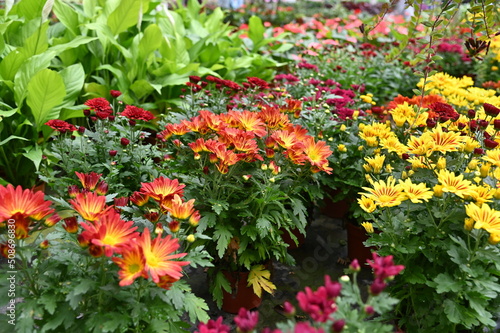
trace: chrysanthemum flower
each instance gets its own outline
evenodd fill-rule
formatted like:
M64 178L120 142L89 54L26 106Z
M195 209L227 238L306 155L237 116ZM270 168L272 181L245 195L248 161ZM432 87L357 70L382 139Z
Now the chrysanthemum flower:
M439 171L438 175L438 179L439 183L443 185L442 192L448 192L453 193L462 198L467 195L469 195L473 191L473 187L472 183L468 180L463 180L464 176L465 175L461 174L457 176L452 172L444 169Z
M414 184L409 178L404 181L399 180L399 184L400 184L402 188L404 193L409 200L414 203L421 203L423 199L424 201L428 201L428 199L432 198L434 193L431 189L427 188L425 183Z
M482 159L488 162L497 167L500 167L500 149L494 149L486 151L486 155L482 157Z
M99 246L103 246L105 250L105 255L109 257L115 252L120 252L122 247L130 242L140 234L134 231L138 228L133 226L134 222L130 221L126 222L120 218L120 214L113 210L109 210L104 214L103 214L93 223L81 223L82 228L86 230L82 233L82 237L89 240L93 244Z
M240 129L254 133L257 137L264 137L267 133L266 127L264 122L259 117L258 113L245 110L246 111L229 111L228 115L234 119L235 119L238 124Z
M149 274L155 283L160 283L160 276L167 275L179 279L182 275L182 267L190 263L186 261L177 261L171 260L185 256L187 253L171 254L179 248L178 239L174 239L169 235L165 238L158 236L153 240L151 240L149 229L145 228L141 236L137 239L137 243L141 246L145 260L145 269Z
M408 148L408 152L412 153L417 155L428 156L433 152L434 148L434 141L428 136L423 135L419 137L415 136L411 136L407 143Z
M298 139L297 138L294 132L287 130L278 130L273 133L271 137L283 148L286 149L294 149L302 147L302 145Z
M480 207L473 203L466 206L466 214L474 220L474 229L483 229L490 233L490 243L495 244L500 243L500 212L492 209L485 203Z
M95 112L96 116L100 118L100 119L104 119L110 116L113 112L113 110L109 102L104 98L96 98L88 100L83 104L87 106L88 106L90 110Z
M175 194L182 196L185 185L183 184L179 184L179 181L176 179L171 180L171 179L164 177L160 177L149 183L141 183L141 187L140 192L152 198L160 203L160 205L167 205L173 198Z
M96 172L92 172L87 174L76 172L75 172L81 183L84 188L90 191L92 191L96 188L97 184L99 181L102 174L97 174Z
M6 223L9 219L15 219L15 237L19 239L28 237L28 235L31 225L31 219L36 221L41 220L54 212L54 209L50 208L51 202L49 201L45 201L43 192L34 192L28 189L23 190L21 186L14 187L14 186L10 184L6 186L0 186L0 227L5 227Z
M394 152L400 155L407 152L407 147L399 141L399 140L396 136L392 136L387 138L381 139L379 144L382 149L385 149L390 152Z
M139 277L144 275L145 271L144 270L146 261L145 260L142 250L137 244L133 243L132 244L124 248L121 253L122 257L121 258L117 257L112 258L113 262L114 262L120 267L120 271L118 273L120 280L119 285L123 287L132 284L135 279Z
M194 205L195 199L192 199L184 203L180 196L176 194L171 202L170 207L165 207L173 218L183 220L188 219L194 212Z
M266 125L268 129L282 129L286 127L290 122L290 121L287 115L281 112L278 108L271 106L263 106L258 115L260 118Z
M62 120L57 119L53 119L45 123L45 125L46 125L57 131L61 133L76 131L77 129L75 126Z
M438 126L431 131L425 133L421 136L429 137L433 142L433 146L432 147L433 151L437 151L443 153L460 150L459 149L463 140L460 132L456 132L450 131L446 132L442 131L441 126Z
M120 114L121 115L126 117L129 119L138 120L142 120L147 122L154 119L154 115L150 112L138 107L130 105L127 105L124 109Z
M369 213L372 213L376 208L375 202L371 199L366 197L367 196L362 195L361 198L357 199L357 201L360 207L361 208L365 211Z
M395 180L391 175L387 180L387 182L381 180L372 184L373 188L365 187L362 188L368 192L366 193L361 193L368 198L373 200L375 204L381 207L389 207L396 206L406 199L406 197L402 190L401 185L397 185Z
M469 194L469 195L475 202L480 207L483 203L490 202L493 197L496 191L489 187L483 186L473 186Z
M86 193L80 193L73 199L68 202L73 206L73 207L82 217L84 219L88 221L94 221L102 214L107 210L111 208L111 206L106 208L106 200L105 196L100 196L91 192Z
M333 169L328 166L329 163L327 158L333 153L330 148L325 141L319 141L315 142L313 137L307 137L303 142L304 146L303 151L306 157L306 160L308 160L313 168L323 171L330 174Z
M370 171L374 173L375 174L379 174L382 170L385 159L386 156L384 155L377 154L376 156L372 157L366 157L364 158L370 168Z
M216 132L217 132L226 126L227 126L220 118L219 116L207 110L200 110L199 113L202 118L206 123L207 126L212 130Z

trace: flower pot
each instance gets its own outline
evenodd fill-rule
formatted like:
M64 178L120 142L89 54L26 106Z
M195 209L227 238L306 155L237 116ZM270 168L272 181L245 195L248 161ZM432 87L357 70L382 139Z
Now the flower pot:
M299 231L299 229L295 228L296 229L291 229L290 231L297 239L297 245L295 242L290 235L290 234L286 229L282 228L279 230L283 232L281 236L283 240L288 246L287 250L291 250L296 249L302 246L305 242L306 236Z
M237 314L240 308L242 307L248 310L256 308L262 303L262 298L255 294L252 287L247 286L247 281L249 272L234 272L224 271L223 274L229 282L233 293L229 293L223 290L222 310L232 314Z
M350 260L358 259L359 263L361 264L365 263L367 259L372 259L372 252L377 248L373 247L368 247L363 244L369 237L364 228L360 226L347 222L347 236L348 256Z
M326 196L323 202L323 206L321 208L321 213L329 217L333 218L342 219L346 217L350 207L351 202L349 199L345 198L341 200L335 201L330 197L335 197L335 195L339 193L339 190L326 189L326 192L331 196Z

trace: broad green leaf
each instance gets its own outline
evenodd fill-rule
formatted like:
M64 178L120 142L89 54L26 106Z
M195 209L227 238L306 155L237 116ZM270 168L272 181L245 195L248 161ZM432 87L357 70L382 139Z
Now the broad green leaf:
M14 81L15 83L14 89L14 93L16 104L20 106L23 102L26 97L27 93L27 88L28 84L32 79L40 70L45 69L50 65L51 61L55 56L55 53L49 50L41 54L31 57L24 62L15 75Z
M151 24L145 29L144 34L142 38L139 43L139 57L144 60L155 50L159 49L163 38L161 30L156 24Z
M153 92L155 90L159 92L161 91L161 86L157 85L154 86L146 80L137 80L130 86L130 90L132 90L138 99L141 99L146 96ZM160 89L160 91L157 90Z
M264 26L261 19L257 16L252 16L249 20L249 27L248 36L252 41L254 45L254 52L258 46L258 45L264 38L265 27Z
M10 136L4 140L0 142L0 146L1 146L12 140L16 139L26 141L30 141L26 138L17 136Z
M79 34L78 27L79 23L79 19L78 14L72 7L61 0L56 0L54 4L54 8L53 9L55 14L60 22L71 32L73 36L77 36Z
M64 69L59 73L63 80L66 91L66 95L63 101L62 106L73 106L75 101L80 95L83 88L84 83L85 79L85 72L83 68L82 64L78 63L70 66Z
M4 57L0 63L0 76L5 80L13 81L17 71L25 61L28 57L25 51L21 48L12 51Z
M106 96L109 92L109 89L105 86L94 82L90 82L92 83L85 84L84 89L87 94L85 96L89 97L90 98Z
M261 297L262 293L262 289L269 293L272 294L276 287L270 280L270 271L266 269L264 265L254 265L250 271L248 278L248 286L252 286L254 292L257 296Z
M43 154L43 152L41 148L37 146L35 147L31 146L33 147L29 147L25 148L26 152L22 154L24 156L33 162L37 171L39 167L42 160Z
M40 128L47 120L56 118L59 114L53 114L53 109L57 106L62 103L66 94L64 82L60 74L54 71L47 69L43 69L33 76L27 87L27 103L35 120L35 127Z
M6 111L2 110L0 110L0 122L4 119L2 118L6 118L10 117L18 112L18 111L17 107L16 109Z
M20 17L24 17L28 20L30 20L41 17L43 8L47 2L52 0L22 0L17 3L12 7L11 14L16 14Z
M139 19L139 13L143 5L143 1L133 0L122 0L116 9L110 14L108 18L107 23L110 28L113 35L117 35L131 27L137 24Z

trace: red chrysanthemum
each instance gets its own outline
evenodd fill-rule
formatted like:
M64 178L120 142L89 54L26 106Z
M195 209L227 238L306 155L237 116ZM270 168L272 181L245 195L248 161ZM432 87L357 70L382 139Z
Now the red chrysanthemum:
M129 119L148 121L152 120L156 117L150 112L138 107L130 105L127 105L124 110L119 114L126 117Z
M47 125L53 129L61 133L76 131L77 130L75 126L62 120L57 119L53 119L45 123L45 125Z
M109 102L104 98L95 98L93 99L88 100L83 104L87 106L88 106L90 110L95 112L95 115L101 119L105 119L112 115L113 111L111 106Z

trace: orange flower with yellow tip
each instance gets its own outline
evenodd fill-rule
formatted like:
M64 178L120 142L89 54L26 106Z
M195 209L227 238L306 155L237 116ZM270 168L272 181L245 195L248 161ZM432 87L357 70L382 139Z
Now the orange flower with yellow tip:
M490 233L490 237L489 241L493 244L497 244L500 240L500 212L492 209L485 203L480 207L473 203L466 206L466 214L474 220L474 229L483 229Z
M26 238L31 225L31 219L36 220L41 220L54 212L54 209L50 208L51 201L45 201L43 192L34 192L28 189L23 190L21 186L14 187L14 186L10 184L6 186L0 186L0 227L5 227L8 220L13 218L16 222L16 238Z
M105 255L109 257L115 252L119 253L122 247L130 242L139 235L133 221L124 221L120 218L120 214L113 210L109 210L104 214L100 215L98 219L92 223L81 223L81 225L84 230L82 233L82 237L94 245L104 247Z
M382 207L389 207L396 206L406 199L406 197L402 190L401 185L396 184L394 177L390 176L387 181L381 180L377 182L372 182L372 188L368 187L362 187L368 193L361 193L368 198L373 200L376 205Z
M304 141L304 146L303 151L305 155L307 161L309 161L312 167L330 174L333 169L328 166L329 162L327 158L333 153L328 145L327 146L325 141L319 141L315 142L313 137L307 137Z
M371 199L367 198L366 196L362 195L361 198L357 199L357 201L360 207L361 208L368 213L372 213L376 208L375 202Z
M266 124L267 128L272 129L282 129L286 127L290 122L290 121L287 115L281 112L278 108L266 105L262 107L262 108L258 114L262 121Z
M227 126L226 123L221 120L219 116L207 110L200 110L199 113L201 117L206 123L207 127L216 132L220 131L223 128Z
M302 145L297 138L294 132L293 131L283 130L278 130L278 131L273 132L272 137L282 148L286 149L290 149L294 148L295 149L298 147L302 147Z
M149 183L141 183L141 187L140 192L152 198L161 204L159 206L168 205L173 198L176 194L182 197L185 185L179 183L178 179L170 179L166 177L160 177Z
M77 172L75 172L81 183L84 188L90 191L93 191L96 187L99 180L102 175L103 174L97 174L96 172L92 172L88 174L81 173Z
M409 178L404 181L399 180L399 184L402 186L403 192L410 201L414 203L422 203L422 200L427 201L434 196L434 192L427 187L425 183L414 184Z
M98 219L100 215L111 208L112 206L106 207L106 199L104 196L100 196L91 192L86 193L80 193L73 199L69 201L69 202L73 207L82 217L84 219L88 221L94 221Z
M192 199L186 202L183 202L183 201L179 195L174 195L174 197L172 201L170 207L166 207L166 209L170 214L173 218L177 219L184 220L188 219L194 212L194 205L195 199Z
M151 240L149 229L145 228L141 236L137 240L138 245L142 248L143 255L145 259L145 270L155 283L159 283L161 276L167 275L177 279L182 276L182 267L190 263L186 261L177 261L171 260L186 256L186 253L173 254L179 247L178 239L172 238L170 234L165 238L158 236L153 240Z
M146 262L141 248L136 244L132 242L132 245L127 246L122 250L121 254L122 258L116 257L111 258L120 268L118 275L120 280L119 285L123 287L123 286L127 286L132 284L136 278L145 275L145 270L144 272Z
M181 121L189 130L193 132L197 132L203 135L209 132L210 129L208 128L207 123L202 117L198 115L198 116L191 118L191 122L184 119Z
M234 119L235 119L238 124L240 129L254 133L257 137L263 137L267 135L266 125L261 119L258 114L258 113L245 110L246 111L229 111L229 115Z
M439 171L438 175L438 179L439 183L443 186L441 191L446 192L453 193L462 198L467 195L470 195L473 189L473 184L469 180L465 180L463 173L457 176L452 172L444 169Z

